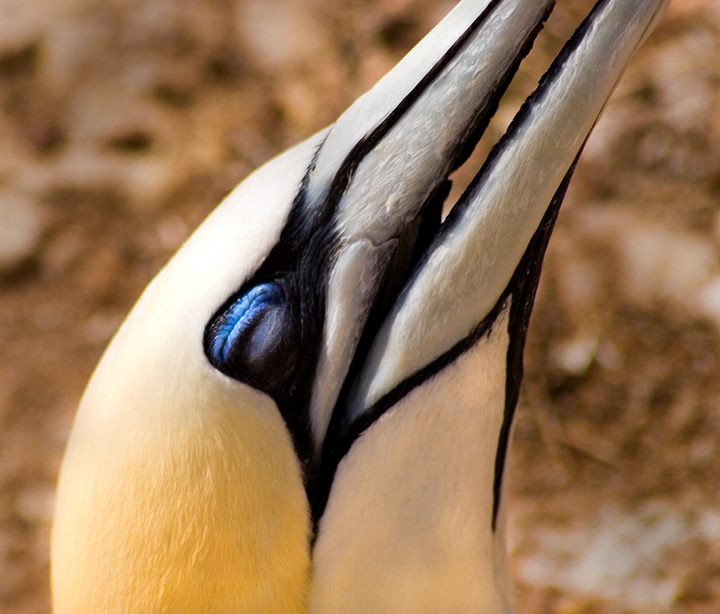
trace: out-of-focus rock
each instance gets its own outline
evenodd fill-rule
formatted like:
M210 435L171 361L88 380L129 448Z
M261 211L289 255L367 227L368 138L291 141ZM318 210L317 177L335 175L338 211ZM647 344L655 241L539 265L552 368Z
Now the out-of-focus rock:
M708 3L707 0L676 0L671 2L667 10L667 17L676 19L681 18L691 17L703 12L707 7Z
M157 226L157 233L163 248L168 251L173 252L177 250L188 237L190 232L185 223L180 217L172 215L162 220Z
M715 82L719 44L717 36L708 28L697 27L689 30L654 51L652 65L655 73L653 81L658 91L661 110L665 121L676 130L685 131L701 125L709 125L716 105Z
M26 523L33 524L49 523L52 517L54 505L54 489L49 486L33 486L21 491L16 500L15 507L16 512Z
M52 26L44 29L42 41L42 61L40 67L42 80L56 96L71 99L80 84L92 75L92 71L102 69L98 65L98 58L112 57L110 53L112 41L111 32L113 24L111 20L102 19L97 15L86 14L81 20L77 15L67 14L57 16Z
M697 305L700 313L704 315L714 323L720 331L720 275L708 280L701 288L699 293Z
M327 44L325 32L312 17L309 11L298 3L288 0L251 0L238 3L236 22L239 33L249 48L254 60L265 69L276 70L296 68L307 64L325 51Z
M717 269L717 261L712 245L703 237L680 231L672 230L657 224L647 224L637 225L631 231L620 234L622 252L627 278L627 291L642 301L657 297L681 303L695 304L694 298Z
M45 15L48 11L47 3L29 3L24 0L4 0L0 5L0 57L6 56L30 45L40 37L46 19Z
M44 211L31 199L22 195L3 190L0 194L0 274L11 272L18 266L24 263L38 252L47 221Z
M56 160L26 165L17 178L17 183L30 193L42 194L69 189L78 189L86 191L107 191L118 194L135 211L153 209L162 204L188 177L189 169L196 160L188 157L186 151L124 154L113 150L100 150L90 145L74 145Z
M94 315L85 322L82 332L84 340L90 345L97 346L102 346L106 344L117 330L124 318L119 314L107 311L102 311Z
M672 557L693 539L717 540L718 531L718 511L713 509L702 509L683 512L675 505L658 501L647 503L633 513L620 510L613 506L603 508L583 523L575 521L572 525L524 528L521 518L511 520L510 533L518 533L513 540L518 546L517 570L523 581L535 586L552 586L569 595L591 597L600 600L609 600L633 611L667 611L681 594L686 571L682 566L672 564ZM522 553L521 542L532 542L535 546Z
M581 377L587 372L594 360L598 349L598 340L597 336L590 334L580 334L558 344L553 348L552 355L553 363L565 374L572 377Z
M42 262L44 272L48 278L55 278L68 273L72 266L80 260L83 253L88 250L91 242L86 233L76 229L66 229L54 234L49 240L44 250Z
M591 257L584 253L584 247L576 232L562 224L558 229L548 249L547 260L549 266L553 270L560 302L577 328L597 327L595 311L597 307L601 290L601 271L596 261Z
M719 208L714 217L712 230L713 232L713 237L717 245L720 247L720 210Z
M720 262L717 249L712 240L701 234L667 226L659 222L645 219L630 210L617 206L588 206L578 213L578 230L583 238L614 252L619 261L617 273L621 289L628 300L640 306L661 302L684 311L694 318L711 320L720 327Z
M125 163L124 167L123 188L124 192L130 196L130 203L137 209L153 209L164 202L182 182L186 180L188 171L186 164L179 163L175 156L154 156L147 159L134 160L132 164Z

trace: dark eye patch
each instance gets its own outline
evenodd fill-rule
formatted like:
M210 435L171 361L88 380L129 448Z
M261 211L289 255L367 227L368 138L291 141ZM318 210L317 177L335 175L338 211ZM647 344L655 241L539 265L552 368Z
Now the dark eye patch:
M293 377L299 354L299 336L292 308L282 287L276 282L261 283L249 289L218 314L209 328L206 338L206 351L213 365L229 376L245 382L273 395Z

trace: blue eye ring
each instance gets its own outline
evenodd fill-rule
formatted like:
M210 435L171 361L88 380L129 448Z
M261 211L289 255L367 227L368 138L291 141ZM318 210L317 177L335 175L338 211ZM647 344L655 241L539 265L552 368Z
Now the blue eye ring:
M285 299L282 289L275 283L271 282L255 286L237 300L225 313L221 322L215 331L210 350L213 357L218 363L225 364L228 360L229 355L239 337L247 327L269 307L282 305Z
M301 325L298 315L298 307L292 280L285 277L251 286L228 301L208 324L205 331L204 346L205 354L210 363L223 374L264 392L276 399L285 398L292 388L302 361L301 342Z

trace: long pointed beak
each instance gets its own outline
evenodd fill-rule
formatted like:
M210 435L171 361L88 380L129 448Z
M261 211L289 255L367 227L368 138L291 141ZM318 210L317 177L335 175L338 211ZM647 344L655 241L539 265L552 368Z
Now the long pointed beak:
M601 0L559 55L506 133L423 255L423 261L401 293L374 340L348 402L346 421L350 422L404 380L443 354L479 326L500 299L558 189L569 172L633 54L658 22L670 0Z
M404 286L394 291L388 307L373 312L371 325L367 323L372 302L378 300L378 285L368 271L381 263L381 276L394 268L390 255L377 255L380 248L398 254L403 232L420 217L430 201L444 199L442 187L450 171L463 162L495 108L500 95L545 18L551 2L463 2L418 48L420 69L407 59L397 67L402 88L393 89L394 72L378 84L378 92L389 92L387 106L371 92L341 117L317 157L316 177L324 176L323 157L342 150L342 139L334 140L334 130L347 122L353 127L355 114L367 118L359 144L343 159L348 171L335 169L335 183L342 177L342 195L337 207L339 235L356 248L364 240L365 257L355 260L363 265L342 267L345 251L332 272L347 283L330 284L327 322L342 333L333 337L319 363L337 361L326 374L348 373L342 395L337 385L326 387L321 368L317 382L326 395L314 395L313 418L322 425L323 467L313 505L316 518L322 513L324 494L339 460L359 434L379 416L387 401L407 392L414 378L484 326L492 326L493 315L506 303L521 300L526 327L547 241L577 158L631 57L660 19L670 0L600 0L552 65L447 219L420 248L412 272L403 271ZM533 280L531 289L514 297L511 280L521 274ZM332 289L342 287L355 309L340 308L343 298ZM444 50L439 59L428 59L435 44ZM310 175L308 195L319 194ZM359 350L355 351L364 328L366 332ZM463 32L453 43L452 30ZM408 74L417 85L407 87ZM375 252L375 263L365 256Z
M579 152L630 58L660 16L669 0L601 0L563 51L448 219L440 226L440 211L449 187L448 175L466 160L489 121L501 97L552 8L553 0L463 0L399 65L328 128L297 149L303 166L316 146L276 243L240 289L227 299L205 328L205 355L221 371L272 396L291 431L299 457L307 467L307 489L315 511L322 508L322 484L363 425L374 419L373 406L473 332L502 300L511 299L507 287L549 207ZM295 176L278 178L278 183L296 185ZM270 162L263 173L285 168ZM545 246L536 258L538 272Z
M433 234L440 222L439 211L446 193L447 176L469 155L495 110L499 100L552 8L554 0L464 0L388 74L369 92L350 107L331 128L307 176L303 194L305 206L315 224L331 217L337 246L328 284L323 342L320 349L310 407L310 419L316 446L321 446L336 402L368 319L380 295L393 298L405 278L414 253L422 247L422 235Z

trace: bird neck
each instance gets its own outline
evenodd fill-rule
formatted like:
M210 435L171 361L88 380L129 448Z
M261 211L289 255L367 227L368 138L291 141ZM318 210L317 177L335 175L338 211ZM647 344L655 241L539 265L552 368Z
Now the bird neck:
M129 322L121 330L95 372L79 408L60 474L52 541L52 575L54 614L121 612L151 614L163 612L219 614L223 612L304 614L309 570L309 511L299 464L286 425L272 400L266 395L223 377L190 353L145 343L143 351L128 352L125 346L142 343L148 331ZM191 369L183 363L196 360Z
M488 332L458 358L408 394L362 434L339 465L315 545L309 614L336 612L453 612L496 613L512 611L506 594L510 585L506 565L503 508L493 529L494 503L493 485L497 452L505 406L509 302Z

